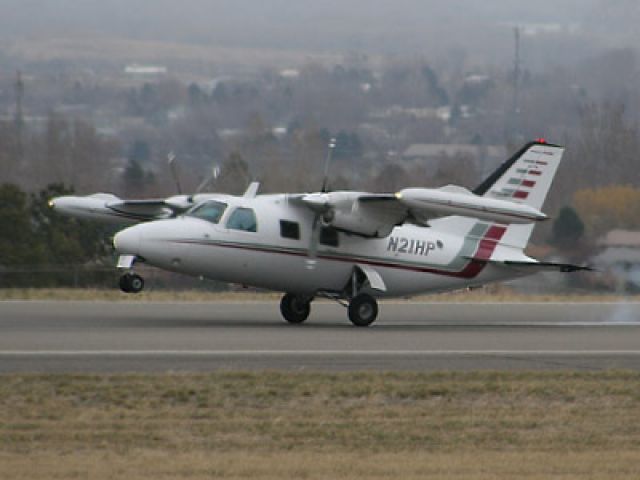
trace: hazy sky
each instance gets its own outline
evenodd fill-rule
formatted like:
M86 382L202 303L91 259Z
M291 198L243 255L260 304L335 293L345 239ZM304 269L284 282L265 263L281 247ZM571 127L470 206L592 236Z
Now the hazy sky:
M43 38L90 35L248 47L261 47L318 51L357 51L387 53L429 53L454 48L482 51L484 55L494 50L499 57L512 49L511 24L556 23L567 26L580 26L591 35L599 35L598 41L615 45L634 44L638 40L637 25L640 18L640 0L471 0L148 0L0 0L0 39L14 41L36 37ZM574 48L581 49L582 40L554 46L560 50ZM584 44L583 49L591 48L590 44Z
M209 38L228 37L228 41L241 41L245 37L277 37L288 32L304 33L306 37L322 36L332 30L344 35L349 32L363 36L403 31L410 32L431 29L444 31L448 28L472 24L498 24L502 22L580 22L599 0L538 0L534 2L517 0L455 0L449 1L417 0L170 0L0 0L0 31L2 35L26 35L100 32L146 36ZM453 36L465 32L450 32Z

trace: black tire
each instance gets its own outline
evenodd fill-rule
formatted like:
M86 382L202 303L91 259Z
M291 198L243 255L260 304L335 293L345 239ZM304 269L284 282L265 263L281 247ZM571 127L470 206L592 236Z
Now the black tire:
M131 293L139 293L143 290L145 285L144 280L142 277L136 274L132 274L129 282L130 284L130 289Z
M299 296L293 294L287 293L282 298L280 305L281 314L288 323L295 324L303 323L308 317L310 313L310 301L306 300Z
M131 293L131 288L129 280L130 275L129 274L125 274L120 277L119 282L119 286L122 292L127 293Z
M120 279L119 284L121 290L126 293L140 293L144 288L144 279L140 276L136 274L128 274L121 275Z
M371 296L367 294L359 294L350 301L348 308L348 313L349 319L355 326L362 327L366 327L372 324L376 320L378 313L378 305L376 300Z

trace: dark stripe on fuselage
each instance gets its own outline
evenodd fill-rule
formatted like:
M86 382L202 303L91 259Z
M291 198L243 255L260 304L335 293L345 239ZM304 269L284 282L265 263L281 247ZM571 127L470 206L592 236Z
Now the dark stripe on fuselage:
M460 271L452 271L444 270L439 268L422 266L418 264L406 265L395 263L382 259L357 257L357 256L329 254L318 254L319 259L342 262L363 264L374 266L447 276L467 279L474 278L482 272L498 243L506 231L505 227L494 225L488 229L486 234L479 241L473 256ZM179 240L174 243L210 246L284 255L304 257L308 256L308 251L299 249L285 249L274 247L265 247L249 244L226 242L191 240Z

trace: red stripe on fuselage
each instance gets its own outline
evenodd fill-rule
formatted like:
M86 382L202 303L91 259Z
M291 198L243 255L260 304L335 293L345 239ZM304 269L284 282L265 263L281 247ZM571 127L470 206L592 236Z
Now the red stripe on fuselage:
M483 261L489 260L499 241L502 237L507 228L499 226L493 225L488 231L480 242L476 253L473 259Z
M381 260L362 259L357 257L336 256L328 254L319 254L317 258L333 261L364 264L374 266L411 271L422 273L428 273L465 279L474 278L483 270L500 240L506 231L506 227L493 225L488 230L480 241L474 256L462 270L457 272L431 268L397 264ZM210 245L226 248L236 249L303 257L307 256L306 252L284 251L271 248L248 245L203 242L198 240L186 240L176 242L189 244Z
M483 238L491 239L494 240L499 241L502 237L506 231L506 227L498 225L492 225L487 232Z
M479 243L479 245L473 260L463 269L460 276L463 278L474 278L481 273L494 251L500 240L506 231L506 227L496 225L492 225Z

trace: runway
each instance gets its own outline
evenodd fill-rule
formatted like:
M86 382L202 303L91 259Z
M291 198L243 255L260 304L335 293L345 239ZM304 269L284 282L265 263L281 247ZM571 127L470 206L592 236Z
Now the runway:
M312 315L304 325L287 325L280 317L277 302L223 303L141 303L0 301L0 373L21 372L76 372L80 373L131 372L200 371L241 369L342 371L347 370L545 370L572 369L596 371L615 368L640 370L640 303L543 303L456 304L392 302L381 304L379 320L371 328L355 328L347 321L345 309L336 304L319 302L313 305Z

